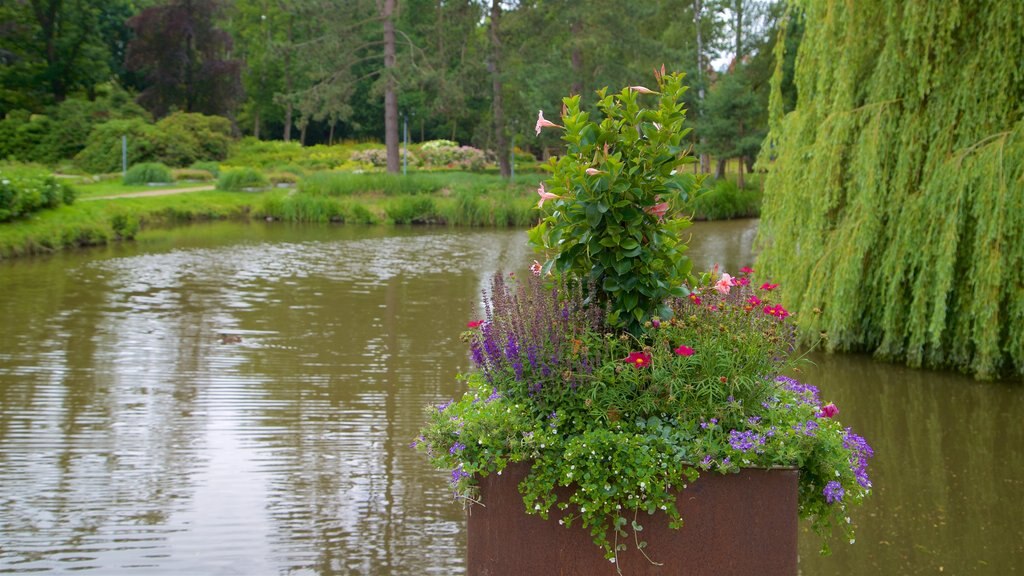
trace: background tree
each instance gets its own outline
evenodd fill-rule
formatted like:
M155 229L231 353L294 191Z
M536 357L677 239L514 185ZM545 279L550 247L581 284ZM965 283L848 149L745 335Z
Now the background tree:
M231 36L215 24L222 7L216 0L174 0L145 10L127 21L135 36L128 45L126 57L127 68L144 76L147 85L139 97L139 102L156 116L161 117L173 110L232 116L242 96L240 76L241 62L228 57L233 45Z
M968 0L955 5L868 0L852 3L834 0L798 4L805 26L796 66L797 107L781 117L781 61L773 81L772 131L761 157L775 159L766 182L760 234L759 270L783 284L787 304L800 316L805 340L825 332L827 349L864 351L917 366L953 367L983 378L1024 374L1024 194L1024 80L1019 64L1024 58L1024 13L1018 4Z
M40 112L44 106L61 102L77 91L82 91L91 98L95 98L95 86L111 80L119 66L114 38L123 35L125 18L131 15L133 8L128 0L22 0L3 3L0 7L0 84L0 115L18 107Z

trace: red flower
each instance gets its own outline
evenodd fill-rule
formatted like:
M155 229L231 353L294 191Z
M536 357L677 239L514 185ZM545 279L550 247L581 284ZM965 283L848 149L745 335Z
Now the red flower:
M674 352L678 355L688 357L693 355L695 351L691 348L682 344L681 346L675 349Z
M485 320L474 320L476 321L471 321L467 323L467 327L471 329L477 328L483 324Z
M833 403L829 403L823 407L818 415L821 418L832 418L839 413L839 410Z
M744 274L750 274L754 273L754 270L749 267L745 266L741 268L740 267L740 272Z
M760 289L764 290L769 291L776 289L778 286L778 284L765 283L760 286Z
M691 292L689 296L689 298L695 306L696 305L701 305L702 301L696 293L692 292Z
M651 362L651 354L644 352L632 352L623 360L626 362L638 368L647 367Z
M734 276L733 281L734 285L745 286L750 284L750 279L744 276L745 277L735 278Z
M780 305L770 306L766 305L763 309L763 313L779 318L780 320L789 316L790 314L787 310Z
M747 301L750 305L755 306L761 305L762 300L755 296L750 296Z

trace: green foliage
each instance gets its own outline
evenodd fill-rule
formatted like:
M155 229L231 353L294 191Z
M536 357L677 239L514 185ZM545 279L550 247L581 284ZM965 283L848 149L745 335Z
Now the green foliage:
M182 168L178 169L170 170L174 181L209 181L213 180L217 177L209 171L191 168Z
M985 378L1024 374L1024 177L1024 80L1018 65L1024 50L1024 13L1016 3L961 2L955 5L870 0L863 2L801 2L796 5L806 25L796 68L797 109L782 117L777 78L772 130L761 157L770 163L761 228L761 267L787 285L786 298L800 314L805 340L827 332L829 350L865 351L914 366L951 367Z
M252 168L233 168L221 172L217 182L217 189L227 191L243 191L268 188L271 183L262 171Z
M194 163L188 168L195 170L201 170L210 173L215 178L219 176L220 172L220 165L218 162L210 161L199 161Z
M545 518L561 510L565 525L581 524L611 560L624 548L623 543L642 539L643 520L652 514L665 514L677 528L681 522L675 494L703 473L732 473L743 467L794 467L800 470L799 511L824 538L836 529L852 538L848 512L871 492L865 465L873 452L863 440L835 420L835 406L823 405L815 388L776 374L793 367L799 359L792 357L794 330L769 286L754 288L753 278L746 274L733 283L724 278L713 285L706 274L688 298L669 301L676 313L672 320L651 319L635 334L615 331L603 323L603 312L579 285L547 285L536 275L510 285L497 274L485 302L486 321L474 322L466 334L477 370L465 378L470 389L460 400L427 409L428 423L417 443L437 467L449 471L455 494L472 499L476 480L502 471L509 462L529 462L531 470L519 487L527 512ZM568 499L557 495L559 487L570 487Z
M221 161L227 158L231 137L231 122L226 118L193 113L176 112L160 120L156 125L162 136L162 144L159 154L161 161L176 167L184 167L198 161Z
M44 167L7 163L0 163L0 223L10 221L44 209L52 209L64 204L72 204L75 197L74 190L66 183L55 178Z
M161 138L159 130L153 125L139 118L115 120L98 125L91 132L82 151L75 156L75 163L85 170L92 173L107 173L120 171L122 167L122 136L127 136L127 160L129 165L149 161L158 161Z
M248 137L232 144L229 156L231 164L236 165L257 167L266 169L277 168L290 165L308 170L320 170L333 169L345 163L349 158L351 150L362 145L338 145L328 146L322 145L303 147L299 142L263 141Z
M334 196L346 196L356 194L381 194L386 196L407 195L436 192L445 187L445 180L434 175L422 174L401 175L377 173L365 174L357 174L341 172L317 172L301 180L299 190L306 193Z
M684 211L691 213L694 220L717 220L737 218L754 217L759 216L762 200L762 193L757 189L746 188L742 189L738 188L735 183L725 179L719 179L714 181L712 189L695 194L684 206Z
M552 175L540 192L552 196L552 207L529 236L536 249L549 251L545 271L554 270L565 276L592 282L597 286L600 300L610 303L612 323L635 330L652 315L669 316L665 301L668 296L685 294L682 285L692 267L678 234L690 224L685 218L672 218L668 211L688 198L689 188L672 176L677 169L696 160L686 154L684 119L682 74L657 75L659 93L657 107L649 108L637 104L644 91L627 88L612 96L598 90L598 108L603 116L599 124L590 120L590 113L581 112L579 95L563 99L568 111L563 116L567 153L551 163Z
M146 162L132 165L123 177L123 185L130 185L154 183L168 183L173 181L174 179L169 168L165 164L154 162Z

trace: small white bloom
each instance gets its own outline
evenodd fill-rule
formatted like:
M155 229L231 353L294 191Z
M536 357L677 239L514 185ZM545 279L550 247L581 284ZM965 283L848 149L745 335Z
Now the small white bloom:
M851 545L855 543L855 539L850 539L850 541L849 541Z

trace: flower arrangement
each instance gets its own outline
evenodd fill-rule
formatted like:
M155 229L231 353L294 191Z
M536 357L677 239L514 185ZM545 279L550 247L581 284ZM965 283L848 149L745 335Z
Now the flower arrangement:
M536 128L564 129L568 152L552 163L552 177L538 190L543 219L530 233L531 242L548 257L524 277L496 275L484 298L485 316L469 323L464 334L475 369L461 378L469 385L464 397L428 409L428 423L415 443L438 468L449 470L454 493L472 501L477 478L500 473L511 462L530 462L530 473L519 486L527 512L545 517L556 508L565 524L581 524L611 561L642 528L640 513L665 513L676 527L682 523L673 495L703 474L738 472L741 467L793 467L799 469L799 509L824 538L837 527L853 540L848 510L871 492L866 466L873 452L864 439L839 423L837 406L822 402L817 388L790 378L800 360L794 349L795 328L774 284L757 280L754 270L745 267L735 276L717 271L693 275L679 234L689 223L677 209L699 183L672 178L675 168L692 161L683 143L682 75L662 71L656 71L657 91L636 85L610 96L599 90L600 124L579 109L579 96L565 98L560 126L540 115ZM571 486L569 499L558 500L555 487ZM637 101L654 96L658 106L646 109Z

